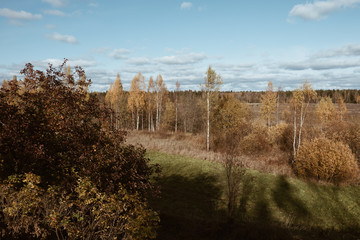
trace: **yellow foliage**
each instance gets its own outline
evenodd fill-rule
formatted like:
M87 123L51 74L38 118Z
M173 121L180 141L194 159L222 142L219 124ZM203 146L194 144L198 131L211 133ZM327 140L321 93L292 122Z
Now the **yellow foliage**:
M354 178L358 172L358 166L354 156L349 147L341 142L337 141L333 141L325 138L316 138L310 142L306 142L300 147L295 159L295 168L299 176L305 178L310 178L319 180L323 180L331 182L342 182Z
M252 125L251 129L251 133L246 136L241 143L241 151L246 154L255 154L265 152L271 149L271 144L268 138L268 131L266 126L260 122L254 122Z
M271 125L271 121L273 118L273 114L274 114L276 110L277 94L278 93L274 92L273 85L271 81L269 81L267 89L264 95L261 96L261 102L262 104L260 108L261 115L263 119L267 121L267 125L269 126Z
M335 118L335 110L334 106L330 97L325 97L327 98L321 98L320 102L317 104L316 108L316 112L319 120L322 126Z
M248 133L249 125L249 121L251 116L251 112L250 108L247 103L242 103L232 95L228 96L225 96L219 101L217 106L213 109L212 116L211 128L210 130L215 149L220 150L228 149L227 148L229 144L235 144L232 142L237 142L241 139ZM227 136L232 136L230 140Z

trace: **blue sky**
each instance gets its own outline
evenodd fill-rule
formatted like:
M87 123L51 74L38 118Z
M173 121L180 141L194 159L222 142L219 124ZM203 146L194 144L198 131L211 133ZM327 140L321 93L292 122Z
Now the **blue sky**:
M0 80L9 79L14 75L21 77L19 73L26 63L31 62L37 69L45 69L49 62L57 66L67 57L71 66L80 65L85 69L87 75L93 82L91 91L106 91L119 73L125 89L129 88L132 77L140 71L147 78L161 74L170 90L174 89L175 81L179 81L182 89L198 90L209 64L224 77L222 90L265 90L269 79L276 86L288 90L296 88L305 80L310 81L315 89L360 89L360 0L325 0L319 1L285 0L271 1L267 0L235 1L195 0L191 1L163 0L121 0L115 1L101 0L0 0Z

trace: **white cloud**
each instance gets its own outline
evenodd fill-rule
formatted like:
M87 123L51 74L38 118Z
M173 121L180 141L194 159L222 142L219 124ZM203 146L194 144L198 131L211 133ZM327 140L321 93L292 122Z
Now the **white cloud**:
M279 65L282 69L297 71L306 70L308 69L318 71L326 70L347 69L355 68L360 67L360 59L358 58L360 55L360 44L348 44L337 48L333 48L325 50L322 50L312 54L308 54L308 56L301 59L297 61L284 63Z
M222 72L241 72L252 69L255 67L255 64L249 63L246 63L242 64L214 64L214 68L217 69Z
M63 0L42 0L42 1L50 4L55 7L61 7L65 5L65 1Z
M203 53L189 53L185 54L169 56L166 56L158 58L155 58L155 61L163 64L172 65L182 65L198 63L207 58L207 56Z
M61 16L65 16L65 13L59 10L43 10L43 13L48 15Z
M1 8L0 11L0 16L2 16L10 19L11 20L35 20L43 18L41 14L33 14L28 12L22 11L16 11L6 8Z
M329 49L325 51L322 51L318 53L313 56L315 58L328 58L332 57L349 56L360 56L360 44L349 44L339 48L333 49Z
M294 6L289 13L289 16L294 17L299 17L305 20L319 20L324 18L330 14L331 13L338 10L345 8L353 7L360 3L360 0L328 0L326 1L316 1L313 3L299 4Z
M78 43L78 41L74 36L70 35L64 35L54 32L56 33L50 34L52 35L47 35L48 38L53 40L69 43Z
M137 58L132 58L127 60L126 63L134 65L139 65L137 66L149 64L150 62L150 60L146 57L135 57Z
M180 6L182 10L183 9L188 9L192 8L192 5L194 5L190 2L182 2Z
M326 61L320 61L308 62L310 61L302 62L296 62L292 63L282 64L281 67L288 70L304 70L308 69L317 70L326 70L345 69L349 68L360 67L360 61L344 60L328 60Z
M128 57L128 55L131 51L127 49L115 49L108 55L112 58L117 59L124 59Z

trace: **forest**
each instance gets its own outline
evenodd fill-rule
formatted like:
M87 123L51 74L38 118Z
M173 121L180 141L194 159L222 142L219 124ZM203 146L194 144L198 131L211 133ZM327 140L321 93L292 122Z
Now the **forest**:
M313 90L311 82L305 81L292 91L284 91L270 81L263 92L223 92L221 87L225 79L210 66L207 70L200 91L182 90L181 82L176 82L175 90L169 91L162 76L146 79L140 72L134 76L129 90L124 91L119 73L107 92L89 92L91 83L82 67L72 68L65 63L58 67L51 66L45 71L36 70L29 62L21 72L23 79L3 80L0 94L0 239L325 239L357 239L360 235L360 90Z

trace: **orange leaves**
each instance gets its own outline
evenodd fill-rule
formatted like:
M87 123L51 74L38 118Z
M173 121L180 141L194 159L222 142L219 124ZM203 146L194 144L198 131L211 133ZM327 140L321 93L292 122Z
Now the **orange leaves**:
M274 92L273 85L271 81L269 81L268 85L267 90L264 95L261 96L261 102L262 104L260 108L261 116L262 114L263 119L267 120L268 127L270 127L271 123L271 121L273 118L273 114L275 113L276 109L277 98L277 94L278 93Z
M144 76L140 73L136 75L135 75L133 79L132 80L129 92L128 105L130 110L134 112L141 110L144 107L145 103L145 89L146 89Z
M310 142L306 142L300 147L295 159L295 167L298 175L305 178L311 178L333 182L339 182L348 180L354 178L359 171L357 163L354 156L349 147L341 142L331 140L324 138L316 138Z

